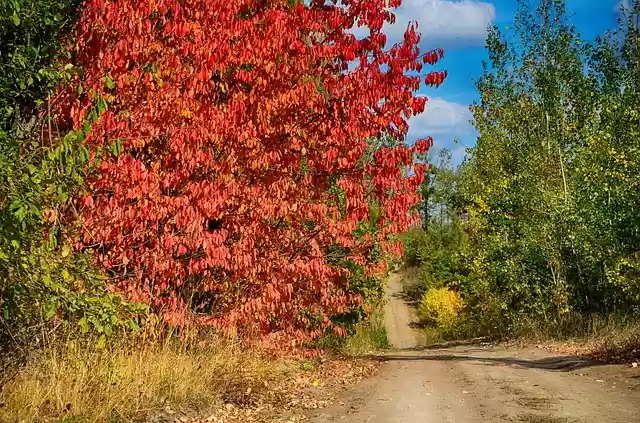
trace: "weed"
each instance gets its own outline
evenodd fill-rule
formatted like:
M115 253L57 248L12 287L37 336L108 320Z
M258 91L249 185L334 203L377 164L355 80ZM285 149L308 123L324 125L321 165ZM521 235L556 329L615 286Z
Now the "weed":
M0 422L39 422L53 419L67 423L85 421L96 422L130 421L167 406L174 408L184 406L195 408L209 406L221 401L240 404L250 400L248 393L266 389L265 382L283 377L286 373L282 363L247 350L227 341L215 340L184 345L174 339L161 344L133 345L124 344L101 349L73 342L48 348L36 357L3 388L4 405L0 410Z
M340 350L343 355L350 356L357 356L367 354L377 350L381 350L389 347L386 329L384 325L383 312L379 307L371 314L367 320L356 325L355 333L346 339Z

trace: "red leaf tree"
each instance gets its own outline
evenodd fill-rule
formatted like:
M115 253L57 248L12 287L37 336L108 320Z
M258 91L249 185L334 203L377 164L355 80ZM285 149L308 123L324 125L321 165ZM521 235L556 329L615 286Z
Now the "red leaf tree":
M119 154L103 154L95 177L90 181L81 212L86 232L83 243L97 245L96 258L111 273L113 286L134 300L149 302L173 324L189 317L224 328L235 328L250 333L261 332L300 341L316 336L332 324L330 317L349 310L362 300L349 292L345 270L331 265L326 256L326 246L344 247L350 260L374 268L368 257L374 244L396 253L399 247L388 235L404 230L414 217L409 210L418 202L417 187L424 171L413 160L430 146L431 139L420 140L410 147L403 143L408 118L423 111L427 99L416 94L421 82L422 62L433 63L442 53L420 55L416 26L408 27L403 41L386 50L382 24L394 21L388 7L400 6L397 0L343 0L341 4L315 0L308 3L280 0L87 0L77 31L75 61L84 71L61 104L79 128L98 105L103 104L86 133L93 161L101 149ZM372 201L381 206L377 236L354 236L358 222L369 219ZM384 133L398 140L398 146L378 148L370 160L364 160L368 139ZM369 35L359 40L350 31L356 24L370 28ZM442 73L433 73L425 79L434 84L441 82ZM346 199L341 205L334 185Z

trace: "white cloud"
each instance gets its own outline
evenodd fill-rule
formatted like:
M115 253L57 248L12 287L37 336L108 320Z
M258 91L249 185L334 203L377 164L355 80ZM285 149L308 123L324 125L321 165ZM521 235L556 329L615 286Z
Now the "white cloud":
M456 165L462 163L464 159L468 156L467 151L466 153L467 146L462 144L457 144L451 147L451 158L452 164Z
M405 0L400 8L393 10L396 15L396 21L394 25L385 24L385 31L388 35L391 42L398 41L402 39L408 23L413 20L418 22L418 31L422 33L422 44L430 48L437 47L464 46L483 46L486 38L487 28L493 21L496 15L495 7L491 4L483 1L469 0L456 1L448 0Z
M462 162L466 154L465 149L469 146L474 144L477 134L471 122L472 114L467 105L448 101L441 98L429 98L425 112L409 119L409 128L407 141L411 143L417 139L432 136L434 140L434 145L430 152L431 157L437 157L438 152L444 148L448 148L452 156L452 164L457 165ZM459 138L459 143L454 142L454 138Z
M442 136L461 137L468 136L474 133L474 128L470 122L472 114L467 105L447 101L441 98L429 98L427 104L426 111L419 115L412 117L409 121L409 137L421 137L432 136L435 138Z

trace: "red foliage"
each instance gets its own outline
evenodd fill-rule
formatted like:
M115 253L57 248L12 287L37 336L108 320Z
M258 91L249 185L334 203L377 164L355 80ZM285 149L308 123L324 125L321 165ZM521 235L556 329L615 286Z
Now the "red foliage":
M432 85L437 87L441 85L444 81L447 76L447 71L437 71L429 74L425 77L425 81L427 85Z
M92 125L86 141L95 152L121 139L123 152L103 158L81 210L87 232L82 242L99 246L96 259L111 273L113 284L132 299L146 301L162 311L168 321L178 323L189 314L206 323L253 332L276 333L299 341L319 335L330 323L329 318L360 303L361 299L349 294L344 271L328 264L325 247L332 245L347 247L350 259L365 264L374 243L381 243L386 251L398 252L398 242L390 242L388 234L403 231L414 217L409 209L418 202L417 187L425 170L414 164L414 154L428 150L432 140L420 140L413 146L384 147L375 152L373 160L362 165L368 138L387 132L401 141L407 130L406 119L423 111L427 99L417 95L422 65L415 25L407 29L404 41L386 50L382 25L394 17L385 7L400 5L398 0L343 0L341 7L321 0L304 3L281 0L86 0L78 30L75 62L83 68L81 96L73 86L63 102L78 127L100 98L110 105ZM382 208L379 234L359 239L352 234L359 221L368 219L371 199ZM370 28L370 36L358 41L348 30L357 22ZM334 191L329 189L333 180L346 194L346 208L341 211ZM320 324L312 324L305 311L320 316ZM426 83L439 84L438 73L426 77Z
M444 50L440 48L439 49L435 49L427 52L423 55L423 62L432 65L436 63L444 57Z

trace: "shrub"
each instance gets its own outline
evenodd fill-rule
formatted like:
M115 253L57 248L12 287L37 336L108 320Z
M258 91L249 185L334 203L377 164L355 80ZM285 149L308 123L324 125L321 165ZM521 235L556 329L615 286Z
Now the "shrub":
M458 292L453 291L446 288L439 288L435 289L431 289L425 292L419 304L419 312L423 320L430 322L443 329L452 329L459 320L460 314L462 310L462 300Z
M96 256L110 275L113 285L133 299L148 301L170 322L179 324L195 314L200 322L253 334L261 332L300 342L323 334L326 329L344 332L332 319L360 306L362 295L351 290L348 270L333 261L362 264L365 274L376 273L381 267L375 251L399 253L399 244L389 237L407 228L424 169L413 160L432 144L429 138L410 147L401 142L407 130L406 118L423 111L426 99L416 94L421 84L419 38L413 26L408 28L402 44L386 49L380 26L393 18L385 0L334 5L321 2L256 2L220 0L178 2L87 0L79 26L75 61L84 71L61 99L59 111L69 110L76 127L100 104L106 105L91 127L86 141L92 156L101 148L114 152L100 162L100 172L91 182L81 210L87 230L84 245L99 245ZM371 218L371 203L377 204L376 232L357 236L358 224ZM355 22L372 30L366 43L358 41L350 31ZM441 84L444 72L427 74L426 84ZM382 133L390 135L369 152L367 139L379 140ZM356 59L375 55L375 61L360 60L357 67L348 69ZM424 55L424 62L433 63L440 53Z
M429 242L431 241L427 233L420 228L414 228L402 235L403 247L403 258L405 265L411 267L420 265L425 257L429 255L430 247Z
M76 8L82 0L8 0L0 2L0 77L0 131L13 135L26 135L25 131L33 127L34 120L39 111L40 106L59 82L64 70L56 64L61 52L61 41L66 31L73 27L76 16Z
M0 144L0 368L13 370L35 350L46 342L43 332L50 335L53 330L64 331L65 335L92 332L102 346L109 335L124 330L138 330L140 317L147 309L142 305L129 304L119 295L108 292L104 275L92 267L92 255L75 249L77 222L75 218L73 198L80 192L91 169L86 167L90 152L83 146L80 132L69 132L52 122L47 102L57 85L68 83L75 70L73 66L61 64L64 40L74 23L79 0L14 0L0 2Z

